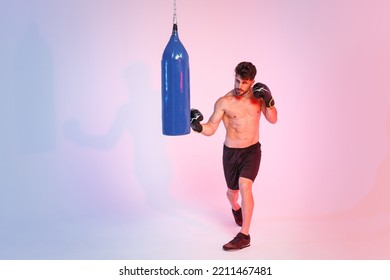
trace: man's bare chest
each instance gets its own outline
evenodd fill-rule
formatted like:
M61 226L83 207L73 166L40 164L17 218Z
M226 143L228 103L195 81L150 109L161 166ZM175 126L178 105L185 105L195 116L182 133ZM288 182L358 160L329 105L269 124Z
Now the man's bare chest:
M228 117L232 119L241 119L254 118L258 118L260 115L260 104L258 100L254 99L245 99L243 100L239 100L231 102L225 112Z

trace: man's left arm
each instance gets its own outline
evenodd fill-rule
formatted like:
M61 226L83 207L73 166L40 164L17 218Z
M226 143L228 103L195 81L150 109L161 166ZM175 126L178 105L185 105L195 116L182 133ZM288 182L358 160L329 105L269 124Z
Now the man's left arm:
M265 111L264 113L265 117L270 123L275 124L277 121L277 110L275 106L271 107L267 107L263 106L265 107Z

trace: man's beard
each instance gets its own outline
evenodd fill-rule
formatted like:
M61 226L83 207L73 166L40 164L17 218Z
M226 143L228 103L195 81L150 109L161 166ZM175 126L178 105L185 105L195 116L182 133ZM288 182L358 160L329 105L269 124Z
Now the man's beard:
M249 89L246 91L245 91L237 89L235 89L235 92L236 96L242 96L249 92L251 90Z

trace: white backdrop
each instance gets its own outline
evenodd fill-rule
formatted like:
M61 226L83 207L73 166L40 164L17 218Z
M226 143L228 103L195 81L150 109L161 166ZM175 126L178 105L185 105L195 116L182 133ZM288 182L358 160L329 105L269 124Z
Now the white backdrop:
M178 137L163 136L161 132L161 56L171 33L173 1L100 0L96 1L0 0L0 120L1 126L0 161L0 259L39 258L235 258L221 253L220 246L234 236L238 228L230 229L231 213L226 199L221 160L224 131L222 124L216 135L208 138L194 133ZM214 101L233 87L235 65L244 60L253 62L259 70L256 80L266 83L273 93L279 113L278 124L261 123L262 162L259 175L254 187L256 206L252 233L259 247L240 257L251 258L389 258L390 104L388 78L390 59L389 4L385 1L221 1L177 1L179 35L190 56L191 86L191 106L200 109L207 119L212 112ZM191 250L183 250L183 244L190 244ZM200 243L207 252L197 252ZM351 244L338 247L350 239Z

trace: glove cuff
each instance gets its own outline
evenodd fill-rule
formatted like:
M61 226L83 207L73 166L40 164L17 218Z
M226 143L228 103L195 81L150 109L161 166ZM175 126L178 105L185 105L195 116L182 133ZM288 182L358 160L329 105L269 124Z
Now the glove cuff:
M193 130L198 133L201 133L203 129L203 126L199 123L201 122L195 121L190 124L190 125Z
M271 96L271 100L270 98L269 102L266 102L266 107L269 108L273 108L275 106L275 102L273 98Z

